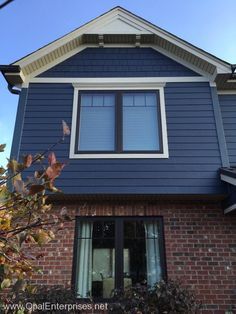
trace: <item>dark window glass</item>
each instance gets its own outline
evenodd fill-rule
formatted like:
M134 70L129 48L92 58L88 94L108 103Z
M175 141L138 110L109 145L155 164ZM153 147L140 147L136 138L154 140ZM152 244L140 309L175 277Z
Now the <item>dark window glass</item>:
M90 92L82 91L79 95L79 102L78 123L76 152L84 153L93 151L97 153L110 152L118 153L133 152L161 152L162 148L162 139L160 117L160 112L159 91L130 92L126 91L100 92Z
M124 93L122 101L123 107L123 151L141 151L143 150L152 151L152 150L156 151L160 149L159 136L159 131L157 115L157 93Z
M112 94L82 94L80 104L79 138L78 142L78 149L81 151L113 151L115 147L115 96Z
M115 288L122 288L139 283L152 286L164 276L163 264L163 239L160 219L130 218L120 217L107 220L101 219L78 220L77 244L76 271L76 280L75 284L76 288L77 296L81 298L93 297L106 299L112 297Z

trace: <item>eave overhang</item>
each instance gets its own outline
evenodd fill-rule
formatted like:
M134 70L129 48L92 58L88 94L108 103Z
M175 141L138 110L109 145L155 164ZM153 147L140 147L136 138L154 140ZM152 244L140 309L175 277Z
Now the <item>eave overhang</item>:
M8 84L9 84L12 86L16 86L21 85L24 81L24 76L19 65L0 65L0 70Z
M196 47L185 41L120 7L117 7L104 14L86 24L53 42L17 61L12 64L20 67L21 71L17 73L5 72L4 76L8 82L13 85L17 85L28 82L41 73L88 47L106 47L117 46L140 47L150 47L187 66L201 75L209 78L209 81L215 81L218 88L218 84L222 90L227 89L236 89L236 80L232 82L228 82L231 75L232 65Z

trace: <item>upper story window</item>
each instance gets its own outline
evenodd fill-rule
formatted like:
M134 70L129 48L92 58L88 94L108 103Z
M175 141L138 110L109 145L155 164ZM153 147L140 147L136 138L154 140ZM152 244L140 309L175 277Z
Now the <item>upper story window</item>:
M75 88L72 129L70 157L75 158L168 158L168 153L166 127L163 88L149 89L113 89L103 90Z

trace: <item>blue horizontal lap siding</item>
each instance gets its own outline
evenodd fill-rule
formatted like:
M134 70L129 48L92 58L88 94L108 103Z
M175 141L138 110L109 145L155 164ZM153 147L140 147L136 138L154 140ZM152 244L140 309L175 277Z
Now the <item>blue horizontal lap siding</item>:
M66 193L97 194L101 193L116 194L210 194L224 193L224 191L219 179L218 169L221 165L221 161L218 144L209 85L205 83L168 83L165 88L165 94L169 151L170 155L169 159L76 159L68 160L69 152L69 137L66 138L65 143L58 145L54 150L59 160L68 162L56 184ZM34 153L42 151L55 142L61 137L61 120L65 119L71 126L73 91L71 84L31 84L29 88L21 146L21 153Z
M232 166L236 166L236 95L219 95L219 99L221 110L224 129L226 141L227 146L228 150L230 165Z
M160 53L150 48L86 48L86 49L75 55L69 58L63 62L53 67L47 71L39 75L39 77L157 77L164 76L162 77L171 76L198 76L198 74Z

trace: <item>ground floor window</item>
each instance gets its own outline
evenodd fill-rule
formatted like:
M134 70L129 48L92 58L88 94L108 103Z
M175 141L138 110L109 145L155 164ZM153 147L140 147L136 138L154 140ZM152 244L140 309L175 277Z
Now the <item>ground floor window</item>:
M100 298L110 298L114 290L141 283L152 286L161 279L165 277L164 242L163 237L163 225L161 217L82 217L78 217L76 223L75 253L74 260L74 283L76 291L78 297L83 298L91 297Z

